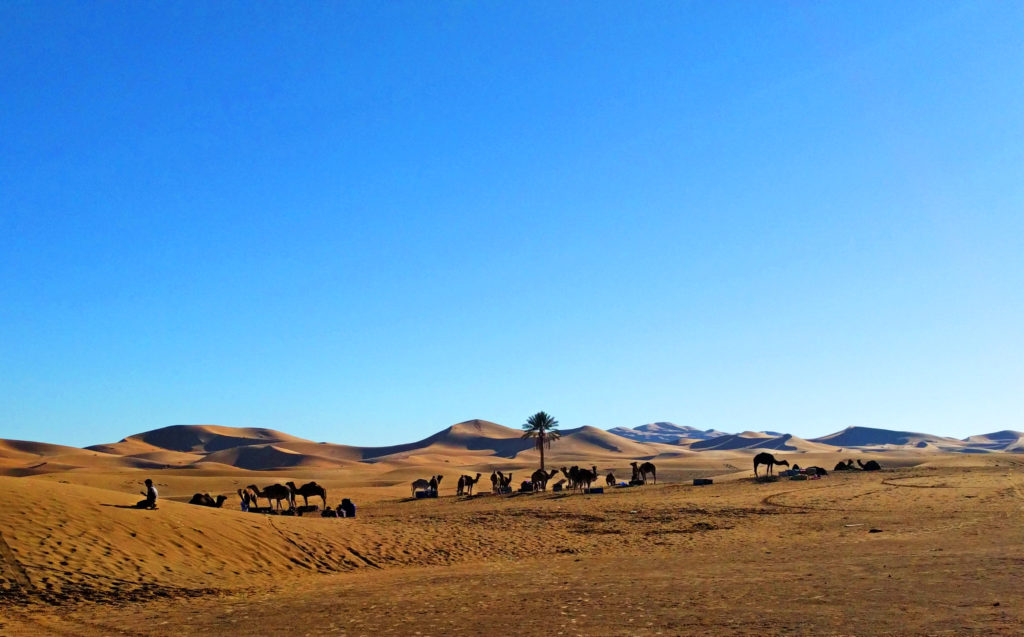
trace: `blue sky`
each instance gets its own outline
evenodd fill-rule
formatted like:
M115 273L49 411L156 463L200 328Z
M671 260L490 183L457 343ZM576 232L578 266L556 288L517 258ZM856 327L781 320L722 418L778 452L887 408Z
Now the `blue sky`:
M316 440L372 445L410 441L471 417L517 426L543 408L567 426L633 426L660 420L725 430L772 429L810 438L857 424L961 436L1024 425L1024 5L1016 2L566 2L128 3L5 2L0 14L0 436L85 446L176 423L273 427Z

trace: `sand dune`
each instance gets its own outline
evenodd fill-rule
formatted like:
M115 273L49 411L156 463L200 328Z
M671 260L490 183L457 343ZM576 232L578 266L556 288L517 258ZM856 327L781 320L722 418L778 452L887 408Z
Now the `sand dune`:
M785 434L781 436L775 436L762 432L744 432L740 434L728 435L692 442L688 447L693 451L703 451L714 450L723 451L754 450L758 451L771 450L790 452L816 452L835 451L827 446Z
M139 443L164 450L182 452L205 453L218 451L235 447L280 442L309 442L309 441L275 430L260 428L238 428L210 425L174 425L145 432L128 437L117 443L95 446L90 448L99 448L123 455L138 453Z
M657 443L642 443L593 427L585 426L580 428L563 430L559 440L551 445L551 458L563 457L567 459L605 458L612 457L634 459L648 459L656 457L663 453L679 453L679 448ZM533 448L532 441L530 449L519 456L527 456L540 455Z
M1008 430L1004 430L996 432L968 437L964 441L971 446L993 451L1024 452L1024 433L1018 431Z
M811 442L826 444L841 447L878 447L887 445L898 446L916 446L921 442L951 451L955 451L965 447L964 442L953 438L949 438L914 432L898 431L865 427L848 427L848 428L830 435L812 439Z
M382 447L362 447L312 441L271 429L226 427L211 425L176 425L129 436L116 443L95 445L86 449L26 441L0 440L0 474L18 476L60 473L75 470L153 470L175 468L206 472L342 469L353 464L382 464L428 476L455 467L489 472L493 469L512 470L538 464L540 458L532 439L523 439L521 430L477 419L458 423L416 442ZM772 451L783 453L823 453L841 451L853 454L884 453L889 456L906 452L923 453L950 452L980 454L1004 451L1024 453L1024 433L1005 430L959 440L927 434L861 427L854 427L810 441L786 434L773 436L773 432L746 431L736 434L706 431L689 438L676 438L673 445L655 441L673 438L677 432L697 433L697 429L661 422L630 429L623 428L607 431L588 426L560 431L562 437L545 452L552 466L595 463L619 472L633 460L672 460L696 454Z
M274 445L262 445L254 446L250 445L226 449L208 454L204 460L208 462L214 462L250 470L262 470L282 468L305 467L337 467L339 462L331 458L316 455L300 453L286 448Z
M692 440L712 438L728 434L712 429L703 430L689 426L680 426L670 422L657 422L639 426L634 428L618 427L608 430L613 434L640 442L651 442L667 444L677 444L680 439Z

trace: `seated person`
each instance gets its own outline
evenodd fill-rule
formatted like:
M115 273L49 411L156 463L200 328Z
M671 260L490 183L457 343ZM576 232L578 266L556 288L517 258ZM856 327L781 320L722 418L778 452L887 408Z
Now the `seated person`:
M145 500L140 501L136 504L136 508L145 509L155 509L158 496L157 489L154 487L151 479L146 479L145 483L147 490L141 493L146 496Z
M338 508L339 512L339 515L344 515L346 517L352 518L356 516L356 511L354 503L352 503L350 499L344 498Z

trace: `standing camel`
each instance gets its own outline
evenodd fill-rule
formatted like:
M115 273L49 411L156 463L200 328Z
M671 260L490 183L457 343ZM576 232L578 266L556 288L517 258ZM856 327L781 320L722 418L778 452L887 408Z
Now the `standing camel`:
M276 502L276 509L281 510L281 500L286 500L290 508L294 507L294 503L291 498L291 491L287 486L279 484L274 484L268 486L261 491L256 488L254 484L246 488L256 490L256 497L266 498L269 506L272 500Z
M758 466L762 464L767 465L767 475L772 475L773 467L775 465L782 465L789 466L789 462L786 460L777 460L771 453L763 452L756 455L753 460L755 474L755 478L758 478L757 470Z
M318 496L322 498L323 506L325 510L327 508L326 499L326 489L314 481L309 483L304 484L300 487L296 487L294 482L290 481L285 484L290 490L292 501L294 504L296 495L301 495L304 500L304 506L308 506L308 497L313 496Z
M439 486L444 476L440 474L433 476L429 482L429 487L431 491L435 496L438 494Z
M549 473L538 468L531 476L531 480L533 491L546 491L546 487L549 480L558 474L558 470L554 469Z
M482 473L477 473L475 479L471 476L465 475L460 478L460 482L464 478L464 486L466 491L469 496L473 496L473 491L475 484L480 480Z
M424 491L430 488L430 482L425 479L418 479L412 482L412 492L411 497L415 497L417 491Z
M632 482L646 483L646 477L648 473L651 474L654 479L654 483L656 484L656 468L654 464L650 462L644 462L642 465L637 462L632 462L631 465L633 473Z

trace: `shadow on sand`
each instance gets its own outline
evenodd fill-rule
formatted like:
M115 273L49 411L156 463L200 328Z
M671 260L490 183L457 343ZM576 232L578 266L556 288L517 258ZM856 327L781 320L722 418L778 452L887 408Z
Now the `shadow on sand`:
M110 504L100 504L100 506L126 509L147 510L155 510L159 507L151 507L153 508L145 507L141 507L137 505Z

